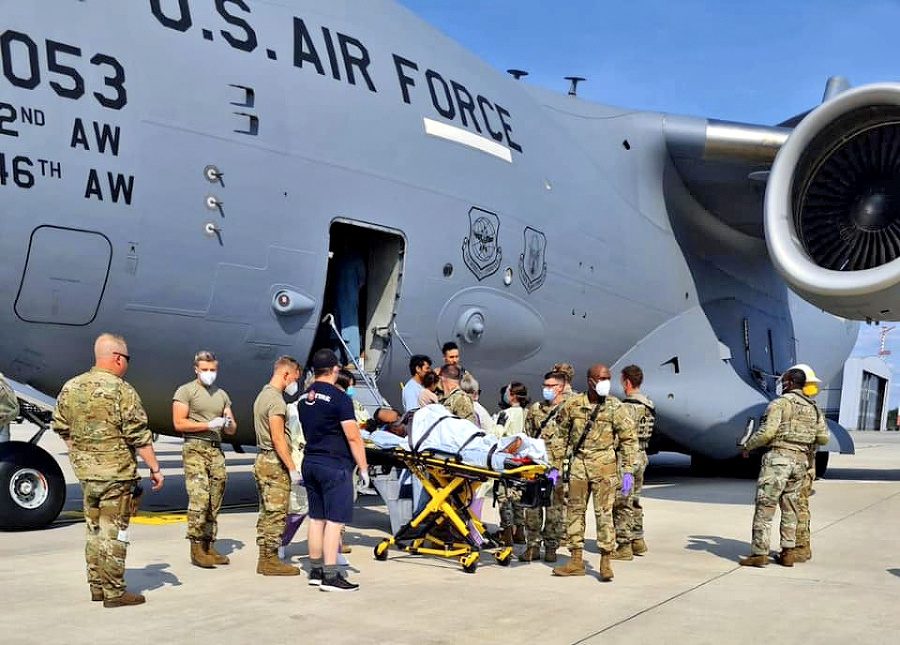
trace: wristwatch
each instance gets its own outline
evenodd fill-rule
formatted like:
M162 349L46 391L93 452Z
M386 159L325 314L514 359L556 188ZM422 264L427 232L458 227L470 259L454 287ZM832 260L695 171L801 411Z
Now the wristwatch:
M160 473L160 469L154 470L151 467L150 471L151 475Z

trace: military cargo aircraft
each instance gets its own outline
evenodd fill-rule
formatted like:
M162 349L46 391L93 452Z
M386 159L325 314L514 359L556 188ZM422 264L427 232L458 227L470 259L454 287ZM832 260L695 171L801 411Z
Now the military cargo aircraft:
M60 0L3 2L0 35L0 369L18 388L26 417L43 427L61 384L91 365L93 338L107 330L126 336L133 361L127 377L142 395L154 431L173 435L170 397L178 385L193 378L191 359L198 349L212 349L220 356L220 383L231 393L240 424L236 446L254 444L250 407L277 356L289 353L303 361L328 338L335 308L336 260L347 247L362 255L367 268L360 308L365 403L398 402L411 351L438 357L441 342L457 340L464 363L490 393L513 378L535 386L554 361L570 361L582 375L590 363L640 364L660 416L654 449L676 450L709 460L735 457L737 440L775 394L775 375L797 361L810 362L825 380L838 372L856 340L859 320L899 319L900 85L849 88L841 79L830 80L821 106L777 126L727 122L599 105L534 86L494 69L393 1ZM0 445L0 525L21 528L42 526L56 518L66 492L60 468L37 444L35 440ZM832 421L830 450L853 451L848 433Z

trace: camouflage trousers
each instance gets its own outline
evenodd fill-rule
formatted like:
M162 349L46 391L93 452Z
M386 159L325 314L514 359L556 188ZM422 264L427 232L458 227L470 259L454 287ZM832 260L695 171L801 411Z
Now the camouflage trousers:
M805 454L793 450L773 448L764 455L758 480L755 511L752 529L752 555L767 555L770 550L770 537L771 523L777 506L781 507L780 539L782 548L792 548L796 545L797 513L799 491L807 472L807 460Z
M584 549L585 522L588 503L592 496L593 500L597 532L597 546L602 553L611 553L616 546L613 510L619 480L614 463L610 464L595 464L580 458L572 460L570 472L570 481L568 485L568 499L566 512L568 547L572 549Z
M285 529L291 488L289 473L275 452L261 450L255 461L254 468L259 500L259 515L257 525L257 544L261 550L276 551L281 544Z
M82 482L83 498L83 510L86 528L86 541L85 556L87 567L87 579L92 590L101 590L105 600L116 599L126 591L124 579L125 563L128 540L127 533L131 512L132 490L137 480L111 481L86 480Z
M525 509L525 520L526 538L528 547L539 546L542 540L545 548L554 550L559 548L566 538L566 498L565 485L559 482L553 491L551 506L533 509Z
M521 495L520 491L507 487L500 482L497 491L496 501L499 505L500 529L504 529L508 527L524 526L526 521L525 514L525 509L517 503Z
M208 442L200 440L188 440L184 443L182 452L183 458L185 482L188 497L187 524L187 538L191 540L208 540L215 541L217 536L217 516L222 504L227 478L224 456L221 449Z
M632 471L633 475L633 487L627 496L621 494L621 485L617 493L614 508L614 519L617 544L625 544L644 537L643 526L643 511L640 501L646 467L648 463L647 453L642 450L638 454L638 461Z
M810 467L807 463L807 471L799 490L797 508L796 546L801 547L807 546L811 543L810 526L811 517L809 500L812 490L813 482L815 478L815 466Z

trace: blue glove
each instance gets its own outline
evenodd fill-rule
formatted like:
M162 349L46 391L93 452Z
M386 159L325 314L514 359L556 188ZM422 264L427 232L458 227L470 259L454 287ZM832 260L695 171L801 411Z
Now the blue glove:
M627 496L630 492L633 486L634 482L633 475L630 473L624 473L622 479L622 495Z

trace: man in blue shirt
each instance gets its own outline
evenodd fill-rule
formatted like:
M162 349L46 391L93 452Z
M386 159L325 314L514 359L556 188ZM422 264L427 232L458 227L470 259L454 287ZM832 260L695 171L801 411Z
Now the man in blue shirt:
M342 528L352 519L353 501L353 464L359 467L361 485L368 488L369 478L364 445L356 420L351 398L334 385L340 371L338 358L331 349L321 349L313 355L312 364L315 380L298 401L298 414L306 442L302 474L308 498L310 524L308 530L308 541L311 566L310 585L319 585L321 591L353 591L359 587L340 577L337 558Z
M402 396L404 411L408 412L419 407L418 399L419 394L423 389L422 380L425 374L431 371L431 360L427 355L417 354L411 357L409 363L409 369L411 377L403 387Z

